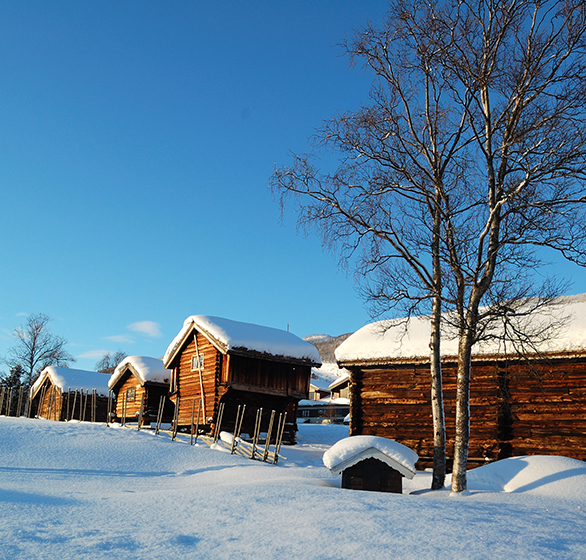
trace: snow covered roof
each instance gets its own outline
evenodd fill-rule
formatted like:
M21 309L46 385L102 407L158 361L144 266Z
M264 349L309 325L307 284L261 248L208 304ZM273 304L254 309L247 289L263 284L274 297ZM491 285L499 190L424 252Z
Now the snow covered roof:
M164 366L168 367L186 340L195 329L203 334L222 353L249 355L261 354L270 359L283 359L287 361L303 362L313 365L321 364L318 350L311 344L303 340L290 332L278 329L216 317L201 315L192 315L185 320L183 327L168 348L163 359Z
M107 396L109 392L108 385L109 376L103 373L53 366L49 366L43 370L31 388L33 398L40 389L47 378L51 380L52 384L63 391L67 391L68 389L75 390L91 391L95 388L98 395Z
M415 465L418 459L417 453L405 446L395 441L375 436L358 435L342 439L332 446L323 456L323 463L334 475L338 475L346 469L367 458L375 458L387 464L409 479L413 478L416 474Z
M329 396L317 400L303 399L298 402L298 407L307 406L328 406L332 405L345 406L350 406L350 399L342 397L333 398Z
M349 381L350 377L350 372L347 370L342 370L345 372L330 384L328 388L332 391L336 388L344 384Z
M392 360L429 359L430 316L415 317L380 321L365 326L344 341L336 350L336 358L339 364L346 365L354 363L384 363ZM551 355L555 355L580 352L586 354L586 294L558 298L555 305L538 311L531 315L531 323L535 330L559 320L560 328L546 340L535 346L535 352ZM498 328L494 328L494 338L477 343L473 348L473 356L498 356L506 353L503 343L498 336ZM458 339L445 328L442 334L441 352L443 357L457 357ZM514 316L508 320L515 321Z
M108 383L109 388L113 389L116 384L123 376L129 370L139 381L142 386L147 382L160 383L169 383L171 378L172 371L164 368L162 359L143 356L128 356L121 361L112 374Z

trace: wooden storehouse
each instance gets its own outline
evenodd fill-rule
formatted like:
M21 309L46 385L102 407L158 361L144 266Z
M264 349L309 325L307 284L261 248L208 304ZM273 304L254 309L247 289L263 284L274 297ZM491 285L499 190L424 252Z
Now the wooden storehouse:
M470 406L471 420L469 467L489 461L513 456L537 454L562 455L586 461L586 295L560 298L554 312L537 314L533 319L537 325L556 320L561 325L552 337L536 346L532 354L519 355L507 353L494 341L476 345L473 351ZM351 370L350 387L351 409L350 434L383 436L400 442L416 451L420 458L418 468L430 466L433 460L433 437L430 395L429 342L430 325L427 316L403 320L380 322L365 326L344 342L336 351L338 365ZM457 340L443 339L442 344L442 361L448 457L450 465L455 435L456 359Z
M169 423L173 420L174 404L169 398L169 390L172 372L164 367L161 359L142 356L130 356L123 359L112 374L108 383L110 390L115 394L115 404L113 408L114 420L135 421L141 416L143 424L147 424L157 419L159 407L163 405L161 421Z
M262 431L266 431L272 409L278 414L287 412L286 435L293 440L296 429L296 409L298 401L308 397L311 367L321 365L318 352L315 347L287 331L215 317L197 315L186 318L183 327L169 347L163 359L164 367L172 370L171 385L171 398L175 401L179 426L191 425L193 410L200 409L200 425L209 430L218 420L219 405L224 402L221 426L223 430L233 430L239 404L247 406L242 426L242 433L253 433L257 409L263 408Z
M43 370L31 389L31 411L37 417L60 421L77 420L101 422L105 422L107 417L109 392L108 385L109 374L54 366L49 366Z
M411 479L416 475L415 464L418 459L417 453L397 442L374 436L353 436L339 441L330 448L323 456L323 462L333 475L342 474L342 480L341 487L348 489L398 493L402 493L402 477Z

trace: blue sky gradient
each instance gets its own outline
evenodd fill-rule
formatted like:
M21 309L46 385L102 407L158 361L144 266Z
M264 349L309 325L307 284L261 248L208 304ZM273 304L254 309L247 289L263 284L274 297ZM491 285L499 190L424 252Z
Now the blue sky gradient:
M283 219L267 185L274 166L289 164L289 151L306 152L309 138L322 121L367 101L371 77L360 68L350 68L337 43L370 20L380 24L387 5L385 0L261 1L174 1L28 2L0 2L0 210L1 259L0 356L13 343L11 332L33 311L53 316L50 330L69 339L68 351L79 358L76 367L90 370L103 352L121 349L130 354L161 356L188 315L203 313L290 330L300 336L318 333L335 335L356 330L370 320L352 279L338 269L336 256L323 252L318 237L298 235L293 208L287 209ZM586 291L577 281L572 292ZM581 271L567 270L582 279Z

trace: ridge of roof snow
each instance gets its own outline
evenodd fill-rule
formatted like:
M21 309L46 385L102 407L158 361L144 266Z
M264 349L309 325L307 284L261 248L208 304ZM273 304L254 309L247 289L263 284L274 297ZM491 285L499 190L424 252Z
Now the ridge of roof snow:
M74 390L80 390L89 391L96 390L97 395L103 396L107 396L109 392L108 383L109 376L106 374L93 371L81 370L56 366L47 366L41 373L31 388L31 398L34 397L43 384L46 379L50 378L54 386L58 387L61 391Z
M279 329L217 317L204 315L192 315L185 320L181 330L168 347L163 359L163 364L167 367L194 328L195 328L211 340L223 353L238 352L252 352L269 355L273 357L282 357L302 361L306 361L314 365L321 364L318 350L311 344L303 340L290 332Z
M418 459L417 453L409 448L393 440L377 436L357 435L342 439L332 446L323 456L323 463L334 475L338 475L344 470L367 458L375 458L380 460L399 471L405 477L411 479L416 475L415 464Z
M366 325L348 338L337 348L335 353L338 364L429 358L430 315L379 321ZM566 296L558 298L549 306L541 308L530 315L517 314L521 319L513 315L506 317L509 322L530 321L530 326L538 332L550 324L558 322L559 326L552 335L534 345L533 352L551 355L576 352L586 352L586 293L573 296ZM499 335L504 327L500 324L493 327L489 334L494 335L475 344L472 350L473 356L494 356L503 354L506 350L502 339ZM442 338L441 351L442 357L456 357L458 352L458 340L453 329L444 323L442 327Z
M160 383L169 383L172 372L165 368L161 359L144 356L126 356L118 365L112 374L108 383L109 388L113 388L128 369L137 375L142 386L147 382Z

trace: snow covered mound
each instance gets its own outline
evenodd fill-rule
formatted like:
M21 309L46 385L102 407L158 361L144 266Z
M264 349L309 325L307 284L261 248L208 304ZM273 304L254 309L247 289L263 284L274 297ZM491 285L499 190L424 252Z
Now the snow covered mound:
M542 495L561 497L571 499L586 500L586 462L565 457L536 455L532 456L514 457L494 462L472 470L468 472L468 485L470 489L498 492L532 493Z
M376 458L388 464L410 479L416 474L415 465L419 456L411 449L397 442L382 437L358 435L349 437L339 441L328 450L323 456L323 464L334 474L338 474L360 461L370 457Z

